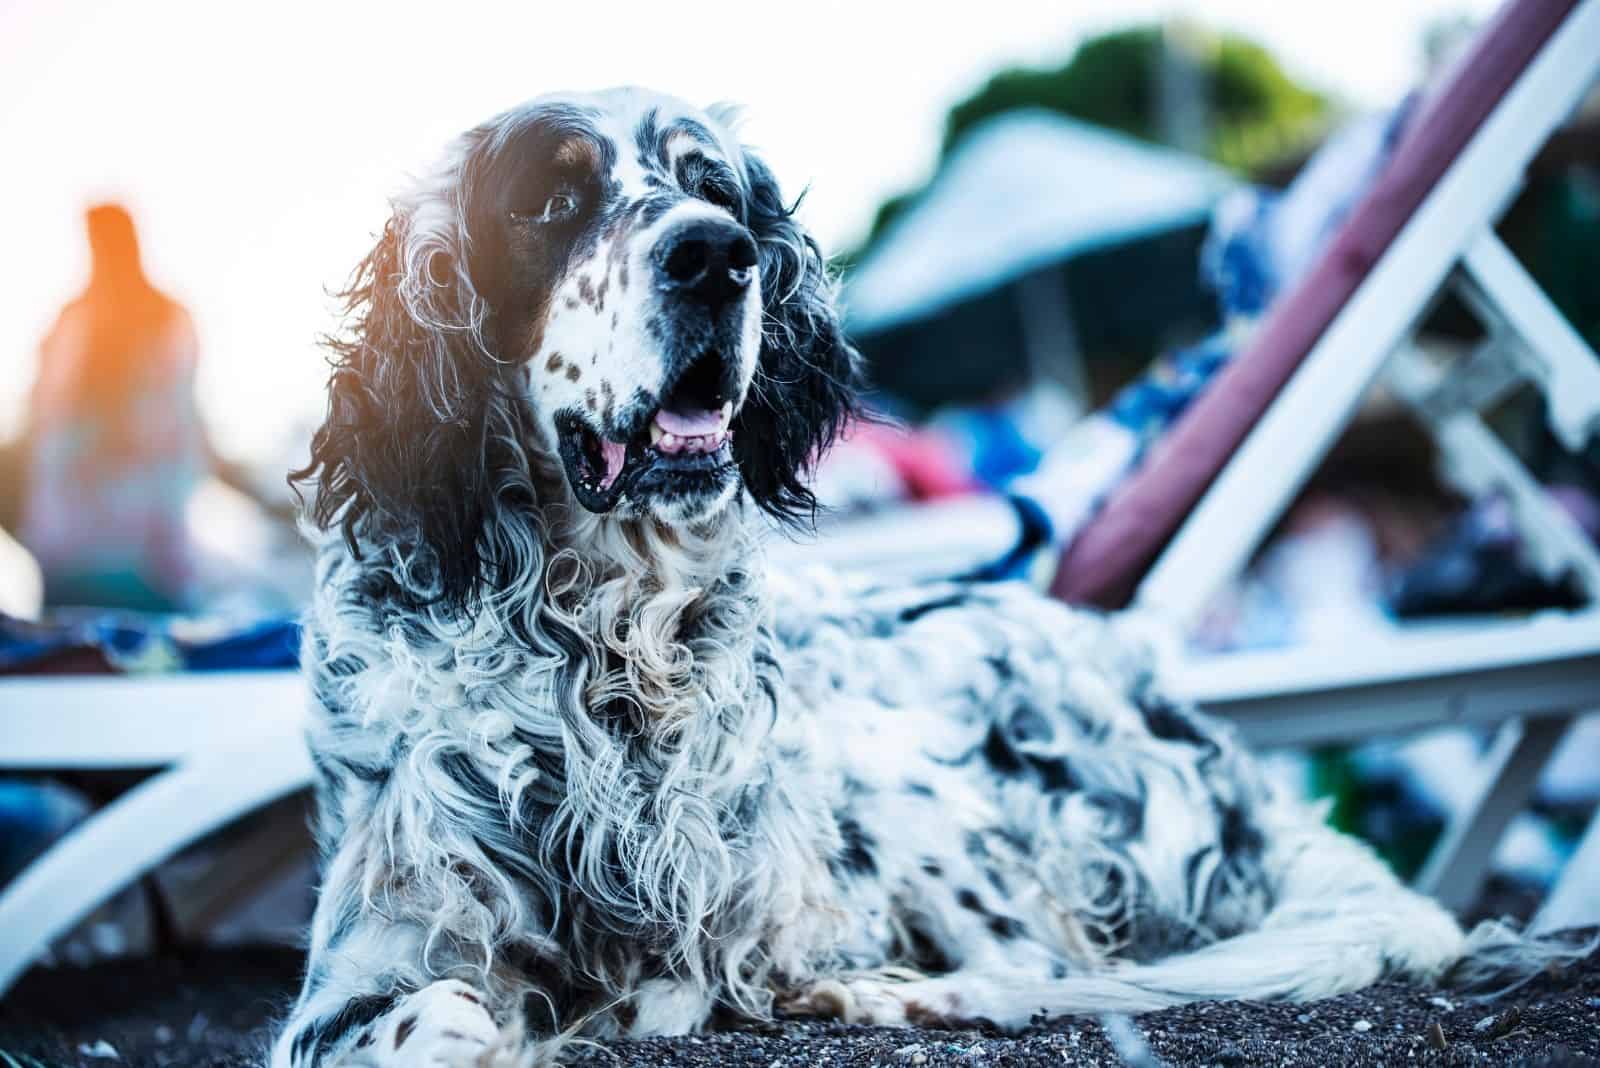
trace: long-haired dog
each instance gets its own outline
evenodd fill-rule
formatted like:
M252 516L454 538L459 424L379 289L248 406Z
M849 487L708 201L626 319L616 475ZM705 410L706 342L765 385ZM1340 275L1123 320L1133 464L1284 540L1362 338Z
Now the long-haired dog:
M1365 848L1324 828L1306 807L1275 795L1223 728L1162 698L1126 625L1070 610L1015 586L950 584L894 591L828 577L768 574L763 534L812 510L805 468L855 413L859 360L842 333L823 259L765 166L732 137L726 116L648 92L538 98L472 129L404 196L350 288L351 329L336 343L329 410L306 470L320 560L304 655L314 696L323 876L304 987L274 1049L274 1065L464 1065L515 1052L516 1036L677 1034L787 1010L882 1024L983 1020L1015 1029L1039 1012L1138 1011L1203 997L1318 998L1394 975L1436 979L1463 959L1469 942L1445 911L1401 886Z

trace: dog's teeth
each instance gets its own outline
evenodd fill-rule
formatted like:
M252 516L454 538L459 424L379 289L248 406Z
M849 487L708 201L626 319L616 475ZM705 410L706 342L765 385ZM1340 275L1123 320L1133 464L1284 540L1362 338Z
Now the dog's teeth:
M652 446L659 445L666 434L657 423L652 422L650 428L650 442Z
M732 401L725 401L719 412L721 425L725 428L731 418L733 407Z

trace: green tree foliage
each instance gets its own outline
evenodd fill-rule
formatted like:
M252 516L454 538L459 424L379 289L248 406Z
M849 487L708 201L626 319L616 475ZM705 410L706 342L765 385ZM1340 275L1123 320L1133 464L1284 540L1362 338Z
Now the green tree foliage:
M1208 139L1205 154L1214 161L1245 174L1303 147L1323 128L1330 105L1325 97L1293 82L1261 46L1233 34L1210 34L1187 27L1173 34L1159 25L1144 25L1104 34L1084 42L1063 66L1051 68L1013 68L1000 71L973 95L954 106L947 117L940 164L973 128L996 115L1027 108L1041 108L1117 130L1147 141L1162 143L1161 85L1163 48L1182 48L1205 100L1204 113ZM920 190L891 197L879 209L864 247L848 258L854 262L920 195Z
M1000 71L973 95L953 107L947 118L941 157L945 157L975 127L998 114L1026 108L1041 108L1116 129L1146 140L1157 140L1157 67L1163 36L1160 27L1140 27L1110 33L1085 42L1064 66L1052 69L1014 68Z
M1262 47L1237 36L1224 35L1218 40L1212 63L1206 69L1213 119L1213 136L1209 155L1217 162L1247 174L1305 147L1325 126L1330 104L1324 96L1294 83Z
M1228 167L1247 172L1299 147L1319 129L1328 105L1324 97L1293 82L1262 47L1240 36L1192 31L1169 34L1160 26L1139 26L1088 39L1063 66L1051 69L1007 69L995 75L975 94L953 107L945 124L944 156L975 126L996 114L1027 107L1044 108L1154 142L1161 142L1160 83L1163 48L1178 48L1196 68L1212 134L1207 156Z

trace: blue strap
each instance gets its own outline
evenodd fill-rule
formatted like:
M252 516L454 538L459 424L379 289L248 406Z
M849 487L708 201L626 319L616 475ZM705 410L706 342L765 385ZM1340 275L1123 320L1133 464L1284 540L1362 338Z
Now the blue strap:
M1042 546L1050 545L1053 540L1053 527L1045 510L1034 499L1018 494L1007 494L1006 498L1016 513L1019 523L1018 542L1002 557L957 577L957 581L989 582L1013 579L1024 574L1033 557Z

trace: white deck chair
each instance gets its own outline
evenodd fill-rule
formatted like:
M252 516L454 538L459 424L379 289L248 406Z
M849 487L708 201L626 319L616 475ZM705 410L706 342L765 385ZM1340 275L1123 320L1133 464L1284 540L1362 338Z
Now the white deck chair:
M1556 14L1557 25L1515 76L1352 292L1137 587L1134 605L1170 621L1189 621L1260 543L1378 377L1414 409L1439 443L1446 476L1467 494L1505 493L1537 565L1550 576L1575 573L1590 602L1582 611L1353 637L1345 646L1181 661L1170 669L1175 688L1217 713L1233 718L1256 744L1299 745L1366 738L1450 723L1500 726L1473 803L1456 817L1419 877L1419 886L1456 908L1475 898L1500 835L1531 795L1540 770L1576 715L1600 707L1600 554L1485 426L1478 412L1518 383L1531 382L1546 395L1553 429L1569 448L1580 448L1600 427L1600 362L1494 234L1493 224L1515 193L1528 162L1600 74L1600 0L1571 4L1513 3L1484 34L1514 36L1519 24ZM1417 322L1446 287L1459 292L1482 320L1489 336L1463 367L1445 375L1409 344ZM1534 924L1540 929L1600 922L1600 823L1599 816ZM1473 80L1481 43L1453 82Z
M1448 478L1470 496L1504 492L1538 565L1550 576L1572 568L1591 600L1585 611L1354 634L1337 649L1315 647L1201 658L1171 654L1168 677L1175 691L1238 723L1245 738L1259 747L1351 742L1458 723L1498 727L1475 798L1448 830L1418 881L1454 908L1474 900L1502 831L1532 794L1539 772L1576 715L1600 703L1600 561L1591 544L1483 424L1478 411L1524 380L1543 390L1561 440L1577 448L1600 426L1600 363L1495 236L1491 226L1513 197L1528 163L1600 73L1600 1L1517 0L1500 11L1450 77L1419 108L1391 166L1350 212L1348 226L1309 274L1274 307L1255 344L1219 377L1235 380L1196 401L1200 420L1189 414L1070 546L1052 587L1068 601L1137 608L1181 630L1247 561L1385 369L1390 387L1414 408L1439 445ZM870 563L899 577L957 573L1004 552L1017 541L1017 517L1002 499L909 509L876 517L823 542L822 554L838 563ZM1446 377L1418 354L1409 342L1419 320L1446 286L1461 292L1489 329L1488 341ZM1600 923L1600 893L1578 889L1600 884L1600 825L1597 819L1537 924ZM1241 420L1228 391L1258 406Z
M67 933L105 900L184 847L241 816L309 784L312 766L303 739L306 707L305 685L297 672L280 670L145 678L96 676L9 679L0 681L0 770L158 768L162 770L85 819L0 890L0 994L57 938Z

